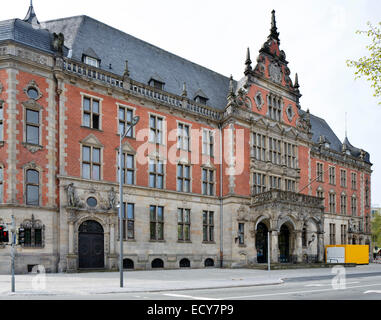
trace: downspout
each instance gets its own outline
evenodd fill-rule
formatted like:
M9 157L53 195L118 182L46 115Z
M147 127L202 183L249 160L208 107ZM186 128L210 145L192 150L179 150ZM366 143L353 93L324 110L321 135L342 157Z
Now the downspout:
M219 148L220 158L220 267L223 268L223 163L222 142L222 125L221 123L217 126L219 127L219 131L220 137L219 136L220 144Z

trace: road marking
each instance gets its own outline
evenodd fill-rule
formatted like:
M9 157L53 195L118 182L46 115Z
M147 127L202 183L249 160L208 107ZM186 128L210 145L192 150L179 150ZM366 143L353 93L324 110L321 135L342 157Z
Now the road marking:
M330 283L326 283L328 284L309 284L304 286L307 287L319 287L328 286L332 286L332 284ZM347 282L345 283L346 285L351 284L356 284L361 282L357 281L355 282Z
M365 291L364 294L373 293L377 293L381 294L381 290L367 290L369 291Z
M337 290L330 288L328 289L306 290L302 291L285 292L277 293L266 294L254 295L242 296L232 297L228 297L220 298L218 299L224 300L237 299L241 299L259 297L273 296L282 295L298 294L305 293L324 292L325 291L337 291ZM346 287L345 289L341 289L341 290L345 290L349 289L366 287L377 286L381 286L381 283L377 284L373 284L360 286Z
M219 300L221 299L214 298L198 297L188 295L174 294L164 294L162 295L174 297L188 298L198 300Z

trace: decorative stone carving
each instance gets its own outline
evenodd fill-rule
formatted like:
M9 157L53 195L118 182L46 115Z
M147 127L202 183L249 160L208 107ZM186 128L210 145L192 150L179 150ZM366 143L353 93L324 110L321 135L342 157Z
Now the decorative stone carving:
M248 218L249 213L247 207L242 205L241 205L238 210L237 213L237 221L248 221L249 216Z
M29 99L28 103L32 103L38 100L43 96L42 93L39 88L37 83L33 80L30 80L26 86L25 86L23 90L25 94L29 97ZM31 89L31 88L36 90L37 92L37 97L34 99L30 98L28 94L28 90ZM39 105L38 105L40 110L43 107Z
M286 114L289 121L290 122L292 122L292 120L294 116L295 115L293 110L292 105L288 105L287 109L286 110Z
M271 63L269 66L269 71L270 79L275 82L277 83L281 83L282 78L282 74L281 67L279 66L275 63Z
M108 193L108 203L109 201L108 206L109 204L108 209L111 210L109 209L113 209L115 208L116 200L116 194L114 190L114 186L113 188L112 186Z
M67 203L68 207L78 207L79 205L79 198L77 197L75 188L73 183L68 184L65 188L67 192Z
M64 35L61 33L58 34L54 33L53 34L52 46L55 52L56 51L59 55L63 55L64 39Z
M254 99L258 110L261 110L264 104L264 100L262 96L262 94L259 90L256 95Z

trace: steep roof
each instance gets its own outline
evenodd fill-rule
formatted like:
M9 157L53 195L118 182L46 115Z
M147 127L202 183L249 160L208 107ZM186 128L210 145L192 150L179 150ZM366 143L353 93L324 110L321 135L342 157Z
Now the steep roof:
M18 19L12 19L10 20L0 21L0 41L8 40L12 40L19 43L38 49L51 53L53 53L51 46L51 35L48 30L34 28L32 24L22 20Z
M355 147L350 144L346 137L343 143L341 142L325 120L314 115L310 114L311 130L313 135L312 139L314 143L320 143L320 137L327 139L330 144L330 149L341 153L343 149L343 144L345 144L350 152L352 156L357 158L361 155L360 149ZM370 164L370 156L368 152L365 152L364 160ZM300 111L301 113L305 113L304 111Z
M183 83L186 83L188 97L193 98L200 88L209 98L208 105L223 111L227 103L226 97L229 89L229 78L187 60L141 40L87 16L83 15L48 21L41 24L52 32L62 32L65 37L65 45L72 50L72 59L81 61L82 55L88 48L92 48L97 54L102 62L100 68L123 76L126 60L128 60L130 77L138 82L147 83L155 73L165 82L165 90L174 94L181 95L183 90ZM108 69L111 63L112 69Z

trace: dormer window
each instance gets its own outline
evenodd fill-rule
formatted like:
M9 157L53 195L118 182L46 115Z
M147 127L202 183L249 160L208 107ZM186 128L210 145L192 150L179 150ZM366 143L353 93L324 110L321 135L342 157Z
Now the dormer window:
M89 56L84 56L84 63L85 63L91 66L98 67L99 67L99 60L91 57Z
M163 90L164 88L164 83L152 79L149 84L151 86L155 88L156 89Z
M206 105L208 100L209 100L205 93L200 89L195 93L194 101L195 101L200 104Z
M150 80L148 82L149 86L151 86L155 88L156 89L160 90L164 90L164 86L165 84L164 80L159 77L159 75L155 74L150 78Z

